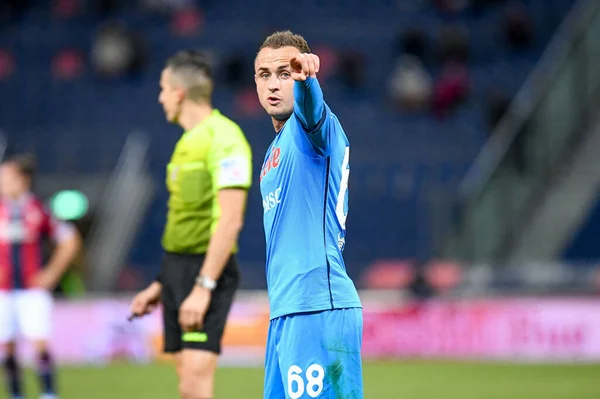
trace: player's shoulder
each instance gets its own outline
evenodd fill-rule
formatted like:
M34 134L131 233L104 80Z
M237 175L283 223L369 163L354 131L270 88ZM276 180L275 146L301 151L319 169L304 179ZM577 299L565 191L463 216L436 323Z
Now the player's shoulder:
M242 129L236 122L220 113L217 109L211 119L209 128L211 134L211 138L213 142L228 144L239 144L243 145L247 144L247 139Z
M28 214L30 218L42 220L46 218L52 218L52 213L48 206L38 197L32 194L27 198L27 209L26 213Z
M331 110L327 104L325 104L325 111L324 120L322 120L319 130L324 130L330 133L330 136L343 143L348 141L345 131L342 124L337 115L333 112ZM304 130L304 128L299 120L296 121L298 122L294 124L294 129L300 129Z
M336 114L330 111L326 115L327 121L324 122L328 124L328 128L335 132L336 137L338 137L342 141L348 141L345 131L341 122Z
M32 194L28 196L27 200L29 205L32 207L43 211L46 212L48 208L40 198L33 194Z
M332 128L341 127L341 124L336 114L334 113L326 102L324 102L324 120L321 120L320 127L319 125L319 130L323 128ZM293 113L293 118L295 121L294 125L289 126L293 129L298 129L303 131L307 131L306 130L300 118L296 112Z
M222 136L238 138L240 137L244 137L244 134L240 126L234 121L230 118L222 114L219 110L215 109L209 121L210 128L213 130L217 130L217 135Z
M338 128L343 130L342 127L341 123L337 115L331 110L327 104L325 104L326 114L326 118L328 119L324 122L326 123L333 127Z
M219 113L215 118L212 118L211 134L212 148L217 149L222 147L226 147L228 148L233 147L250 151L250 145L241 127L235 122L229 118Z

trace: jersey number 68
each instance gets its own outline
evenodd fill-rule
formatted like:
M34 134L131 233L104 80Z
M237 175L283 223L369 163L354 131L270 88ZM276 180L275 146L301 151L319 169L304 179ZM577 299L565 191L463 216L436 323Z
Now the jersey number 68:
M307 368L303 379L302 370L298 365L292 365L289 369L287 378L288 394L291 399L297 399L301 398L305 391L312 398L317 398L323 390L323 381L325 376L325 372L322 366L318 364L313 364Z

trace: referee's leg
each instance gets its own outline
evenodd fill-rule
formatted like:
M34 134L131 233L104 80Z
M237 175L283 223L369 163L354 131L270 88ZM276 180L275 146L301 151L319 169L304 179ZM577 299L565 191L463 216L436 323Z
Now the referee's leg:
M217 368L218 354L206 350L192 349L183 349L177 356L177 363L179 375L179 391L182 399L213 399L214 395L214 378Z
M182 334L182 350L179 355L180 371L180 391L183 399L212 399L214 395L214 378L217 367L218 357L221 351L221 342L226 322L233 300L237 285L237 281L228 281L226 276L219 281L220 286L212 293L211 303L205 317L203 329L197 332Z
M211 301L205 317L202 330L185 334L179 328L179 336L174 338L173 341L177 340L179 350L176 355L177 368L179 379L179 391L182 399L214 399L214 378L217 367L218 357L221 351L221 341L224 331L227 318L237 289L239 277L234 257L227 266L218 282L217 287L211 294ZM183 272L187 275L178 277L179 286L174 290L176 298L177 310L192 290L202 262L200 257L179 257L180 267L175 267L176 273Z

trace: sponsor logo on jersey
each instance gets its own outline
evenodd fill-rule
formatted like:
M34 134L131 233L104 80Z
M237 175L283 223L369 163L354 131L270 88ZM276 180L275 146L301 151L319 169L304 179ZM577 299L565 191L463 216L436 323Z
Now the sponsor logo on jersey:
M26 239L27 233L25 224L21 221L8 221L0 223L0 235L3 240L8 242L17 243L24 242Z
M264 213L265 213L274 208L282 201L282 198L281 187L279 187L275 190L270 192L263 197L263 203Z
M281 155L281 151L279 147L275 147L272 151L269 157L265 163L264 164L261 171L260 177L260 181L262 181L263 177L265 177L269 171L278 167L280 163Z

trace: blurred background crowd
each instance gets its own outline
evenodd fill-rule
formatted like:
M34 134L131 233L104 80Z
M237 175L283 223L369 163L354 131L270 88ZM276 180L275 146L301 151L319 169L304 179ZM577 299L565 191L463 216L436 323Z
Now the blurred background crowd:
M159 76L167 56L182 48L202 48L213 58L217 79L213 105L242 126L254 150L254 171L258 171L274 133L257 100L253 80L253 60L262 39L275 30L288 29L304 35L322 63L319 77L327 102L342 122L352 146L348 228L345 256L350 274L360 288L404 290L417 294L488 292L600 293L598 232L600 227L600 209L593 177L574 179L583 187L568 189L569 197L559 204L553 194L567 190L558 177L575 168L592 130L593 105L598 104L599 88L598 48L590 38L600 38L600 18L595 11L562 23L575 2L571 0L302 0L296 2L188 0L5 0L0 7L0 127L4 140L4 155L28 151L38 156L40 173L35 188L58 217L74 221L85 237L86 250L61 287L66 292L135 290L153 280L161 259L160 239L166 211L165 166L181 131L166 122L157 101ZM261 198L257 178L251 190L239 254L245 289L265 289ZM554 212L543 212L553 197ZM544 58L542 53L557 34Z

